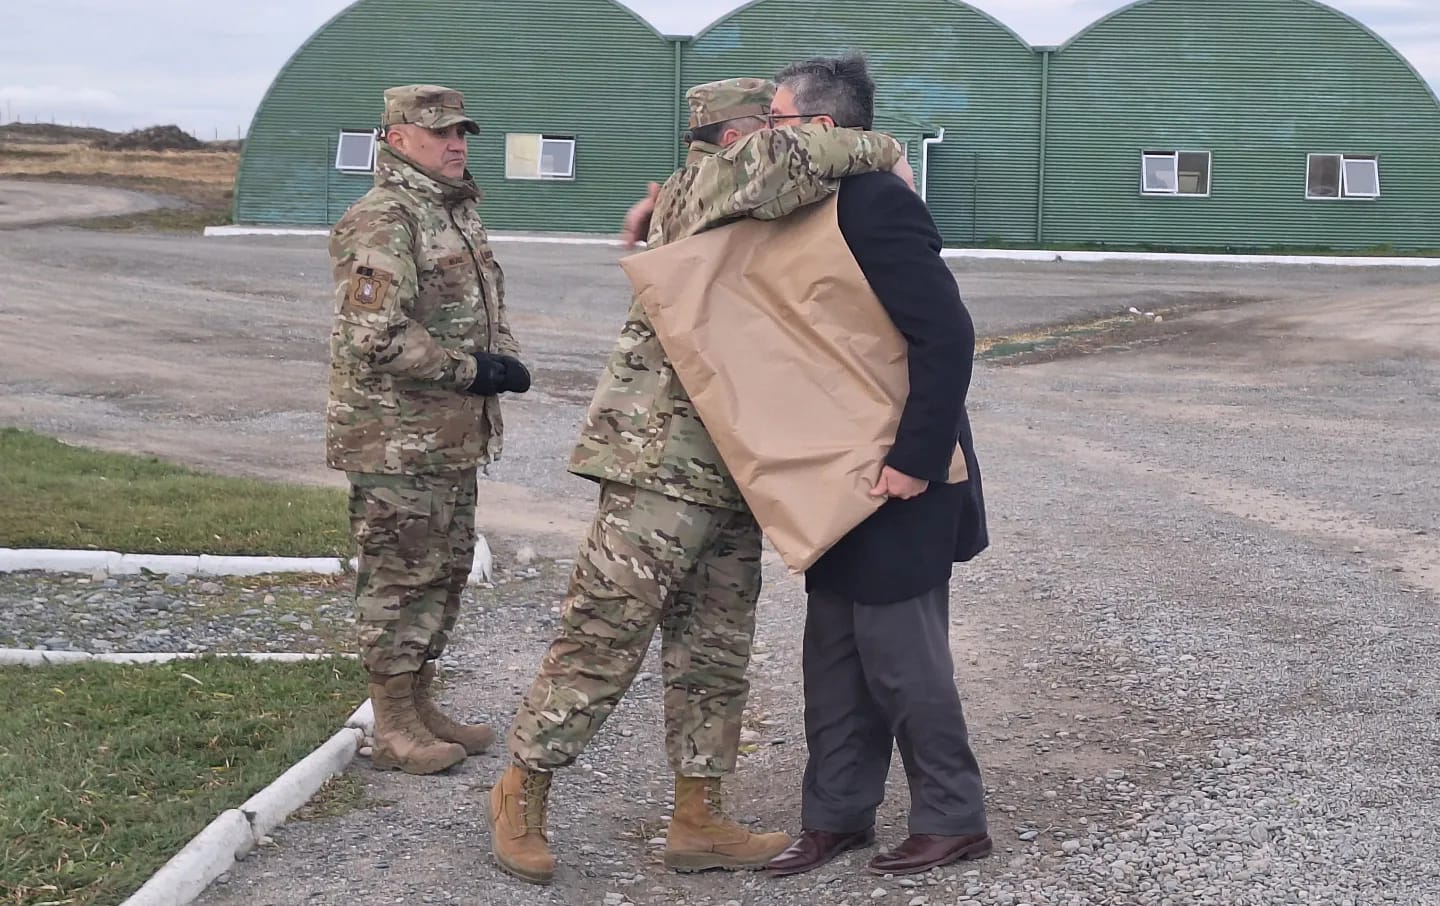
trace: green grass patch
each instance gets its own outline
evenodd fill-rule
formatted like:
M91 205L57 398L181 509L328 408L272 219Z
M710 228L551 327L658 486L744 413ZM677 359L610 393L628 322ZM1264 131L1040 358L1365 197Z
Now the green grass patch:
M179 233L202 233L207 226L227 225L232 221L229 206L190 207L164 208L138 213L76 221L70 225L92 230L126 232L133 231L149 231Z
M109 906L120 903L220 812L236 807L333 734L366 693L360 665L345 659L295 664L259 664L233 659L208 658L161 665L127 666L92 664L36 669L0 668L0 855L0 902L12 906ZM339 798L353 804L353 787Z
M1142 318L1125 316L1121 317L1108 317L1082 322L1057 325L1007 336L981 338L976 345L976 358L983 360L1001 360L1032 353L1050 351L1069 344L1105 336L1117 331L1131 329L1151 323Z
M134 553L303 556L348 556L350 546L345 494L337 489L306 487L208 475L151 458L104 452L68 445L32 432L0 428L0 513L0 547L116 550Z

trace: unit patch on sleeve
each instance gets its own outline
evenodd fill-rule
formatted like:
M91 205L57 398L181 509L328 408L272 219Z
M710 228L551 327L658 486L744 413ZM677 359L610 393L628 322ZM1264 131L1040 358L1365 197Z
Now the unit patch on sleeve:
M358 266L352 275L346 297L345 308L367 312L378 312L383 310L388 291L394 280L392 273L367 266Z

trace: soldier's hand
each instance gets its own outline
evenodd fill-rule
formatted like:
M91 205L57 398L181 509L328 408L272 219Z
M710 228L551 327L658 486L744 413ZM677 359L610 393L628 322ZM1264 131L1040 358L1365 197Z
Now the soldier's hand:
M511 356L476 352L473 356L477 365L477 376L468 389L469 393L485 396L497 395L502 392L524 393L530 389L531 377L527 368L517 359Z
M638 242L649 233L651 220L661 186L657 183L649 182L647 197L633 205L627 213L622 226L622 243L624 248L633 249Z

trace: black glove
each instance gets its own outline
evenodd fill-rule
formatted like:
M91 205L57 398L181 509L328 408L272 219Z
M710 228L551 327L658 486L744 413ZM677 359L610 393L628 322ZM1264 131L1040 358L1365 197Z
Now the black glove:
M511 356L476 352L473 356L477 365L477 374L475 380L467 389L470 394L489 396L503 392L524 393L531 387L531 377L529 371L519 360Z

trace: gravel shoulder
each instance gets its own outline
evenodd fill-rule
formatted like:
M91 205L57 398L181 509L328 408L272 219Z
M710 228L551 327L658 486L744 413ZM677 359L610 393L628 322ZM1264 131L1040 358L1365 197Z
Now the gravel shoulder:
M498 752L474 758L447 777L414 778L354 765L369 807L334 819L292 823L199 901L207 906L392 903L750 906L887 903L915 906L1190 906L1194 904L1440 905L1433 841L1440 836L1440 609L1440 493L1433 478L1435 405L1440 402L1440 274L1309 269L1050 267L1003 269L966 265L958 274L984 334L1137 308L1177 310L1164 332L1101 343L1032 365L982 364L971 401L996 546L955 576L951 647L988 785L996 857L912 880L867 877L857 853L813 874L775 881L755 875L670 875L657 858L669 798L656 656L582 762L556 782L552 838L562 866L555 887L535 889L501 875L490 860L483 796L504 763ZM318 377L323 357L324 277L315 271L318 248L276 244L196 246L170 240L40 230L0 249L18 275L19 301L0 312L0 341L22 353L0 376L0 420L252 474L318 477ZM515 408L515 454L497 471L483 518L506 583L475 590L451 655L446 695L456 713L506 726L556 624L568 564L594 489L559 469L624 300L605 251L512 247L518 325L551 389ZM214 650L345 645L346 590L264 581L209 594L194 580L81 581L20 576L0 580L0 632L18 644L211 645ZM768 563L744 762L730 789L737 814L762 826L798 830L803 705L798 666L804 595L773 559ZM902 839L906 793L897 759L879 829L884 845ZM56 292L108 269L123 291ZM513 551L533 541L541 559L520 567ZM42 240L68 244L65 270ZM68 349L102 350L90 357L55 358ZM223 364L232 380L205 379Z

